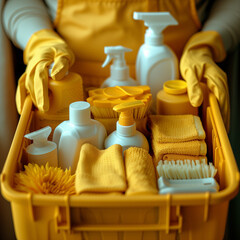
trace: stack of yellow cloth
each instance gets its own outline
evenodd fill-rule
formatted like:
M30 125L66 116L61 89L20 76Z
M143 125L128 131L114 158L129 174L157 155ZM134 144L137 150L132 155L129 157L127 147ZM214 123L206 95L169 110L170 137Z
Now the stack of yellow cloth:
M185 159L194 159L197 157L201 158L206 156L207 151L207 147L205 141L205 132L203 128L201 120L198 116L190 115L151 115L149 118L149 125L151 133L151 144L154 156L155 166L160 161L158 160L169 159L171 156L174 159L183 159L183 154Z
M126 195L138 195L153 194L157 194L158 192L156 181L156 174L155 169L152 158L148 151L142 148L132 147L131 147L124 151L125 164L126 170L126 175L128 183L128 187L126 193Z
M100 150L94 146L86 142L81 148L79 160L77 167L76 172L75 186L77 194L84 193L121 193L125 192L127 188L124 163L122 155L122 147L116 144L104 150Z
M124 157L123 155L121 145L116 144L104 150L100 150L91 144L85 143L81 148L79 160L75 175L75 188L77 194L94 194L99 193L110 194L121 194L126 193L126 195L147 194L157 194L158 192L156 181L156 172L151 155L144 149L135 147L131 147L124 151Z

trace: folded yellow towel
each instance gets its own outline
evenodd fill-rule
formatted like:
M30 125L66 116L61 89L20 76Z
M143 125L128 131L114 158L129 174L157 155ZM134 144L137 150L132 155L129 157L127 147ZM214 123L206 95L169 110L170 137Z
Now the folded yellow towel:
M153 140L152 143L152 149L156 160L155 164L157 164L159 160L162 160L164 155L169 154L189 155L197 156L202 155L200 156L205 156L207 152L207 146L205 142L206 141L190 141L186 142L166 143L159 143Z
M76 175L75 186L77 194L84 193L98 193L121 192L125 192L127 187L125 173L124 163L122 155L122 147L116 144L104 150L100 150L94 146L86 142L81 148L79 160L76 171Z
M206 164L208 162L207 159L207 157L205 156L196 156L188 155L172 154L167 154L163 155L163 156L162 160L166 160L170 161L175 160L173 161L180 160L198 160L202 162L203 160Z
M205 139L205 132L202 125L201 120L198 116L188 115L151 115L149 118L149 124L151 131L153 140L161 143L182 142L196 140L201 140Z
M136 147L131 147L124 151L125 164L127 181L128 183L128 187L126 193L126 195L134 195L157 194L158 192L156 181L157 181L156 176L156 174L151 155L145 149Z

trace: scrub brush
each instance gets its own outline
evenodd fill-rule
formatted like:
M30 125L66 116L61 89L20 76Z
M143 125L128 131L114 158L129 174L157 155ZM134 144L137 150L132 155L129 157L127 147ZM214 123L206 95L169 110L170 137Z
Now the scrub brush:
M158 182L159 189L159 193L168 193L191 192L207 192L205 191L215 192L219 190L219 186L214 178L217 172L217 170L212 163L207 164L205 161L193 160L185 160L169 161L165 160L165 161L160 160L157 167L157 172L159 177Z
M150 108L152 97L149 86L117 86L113 87L109 87L100 89L96 89L89 91L89 96L86 101L89 102L91 106L91 111L95 119L101 118L105 119L106 118L119 118L119 114L113 110L113 107L119 104L124 103L140 100L145 104L145 107L136 109L133 111L133 115L134 119L142 119L147 115Z

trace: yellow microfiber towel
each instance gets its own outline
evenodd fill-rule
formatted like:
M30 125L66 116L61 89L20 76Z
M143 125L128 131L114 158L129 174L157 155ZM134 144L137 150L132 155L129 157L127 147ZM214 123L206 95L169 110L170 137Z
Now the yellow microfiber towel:
M155 164L157 164L159 160L162 160L164 155L167 154L171 154L188 155L199 156L199 155L203 156L206 155L207 151L207 146L205 142L206 141L197 141L199 140L185 142L167 143L159 143L153 140L152 143L152 149L154 154L155 160Z
M75 186L77 194L84 193L98 193L121 192L125 192L127 187L125 173L124 163L122 153L122 147L116 144L104 150L100 150L94 146L86 142L81 148L79 160L76 171L76 175Z
M128 183L128 187L126 193L126 195L140 195L153 194L157 194L158 192L156 181L156 174L151 155L145 149L136 147L131 147L124 151L125 164L127 181Z
M168 143L183 142L195 140L205 140L205 132L202 125L201 120L198 116L190 115L149 115L149 123L152 135L152 139L160 143Z
M173 161L180 160L196 160L203 161L207 163L208 161L207 162L207 157L205 156L196 156L188 155L172 154L167 154L163 155L163 156L162 160L166 160L170 161L175 160Z

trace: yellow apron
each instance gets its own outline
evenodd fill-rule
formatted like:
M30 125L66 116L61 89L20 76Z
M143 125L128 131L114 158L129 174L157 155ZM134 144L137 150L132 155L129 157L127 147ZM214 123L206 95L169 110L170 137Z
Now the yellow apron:
M101 0L58 0L58 7L55 22L55 27L59 34L65 39L76 55L76 61L71 70L82 75L85 87L99 87L103 80L109 77L110 72L109 68L102 68L101 66L106 56L104 53L104 46L110 46L121 45L132 49L132 52L126 54L126 59L127 63L130 67L130 74L134 79L135 75L135 61L139 48L144 42L144 36L146 28L143 21L137 21L133 19L133 11L149 12L160 11L169 11L179 23L177 26L169 26L164 31L164 42L173 49L176 54L180 58L183 48L190 36L199 30L201 26L196 10L194 0Z

